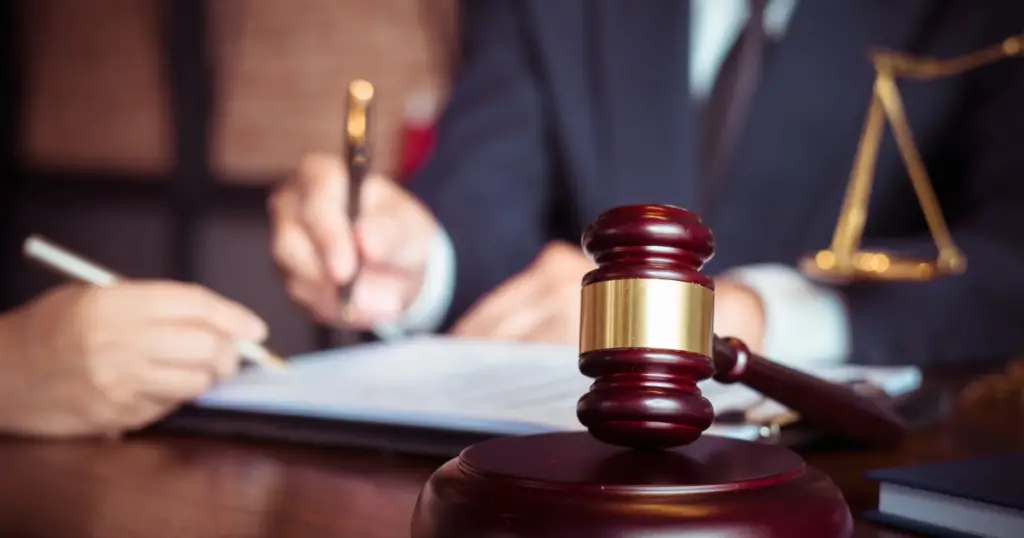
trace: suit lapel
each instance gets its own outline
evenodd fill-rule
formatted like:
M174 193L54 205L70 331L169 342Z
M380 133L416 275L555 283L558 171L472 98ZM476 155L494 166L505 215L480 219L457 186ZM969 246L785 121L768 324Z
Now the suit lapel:
M599 165L596 171L605 194L605 204L650 203L668 203L694 208L696 198L694 157L695 153L695 112L688 93L689 2L676 0L651 0L641 4L619 0L590 0L586 2L591 32L588 45L590 86L593 90L594 144Z
M872 47L909 49L931 2L927 0L803 0L796 9L784 37L771 56L733 160L733 165L716 191L715 203L706 214L719 240L718 264L733 265L778 256L797 256L807 234L804 229L816 205L838 216L838 201L847 181L875 74L867 56ZM772 241L753 241L748 239L766 231L774 236ZM776 237L787 245L780 249Z

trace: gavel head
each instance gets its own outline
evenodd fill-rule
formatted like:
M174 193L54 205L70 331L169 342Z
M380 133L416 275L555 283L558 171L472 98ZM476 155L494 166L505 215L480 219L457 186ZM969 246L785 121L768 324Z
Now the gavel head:
M583 249L599 266L582 278L579 370L596 381L577 403L577 417L595 438L610 444L640 449L667 448L692 443L714 421L712 405L701 394L696 383L713 375L712 357L714 281L698 271L714 254L714 240L710 231L695 214L676 207L657 205L637 205L615 208L604 213L583 233Z

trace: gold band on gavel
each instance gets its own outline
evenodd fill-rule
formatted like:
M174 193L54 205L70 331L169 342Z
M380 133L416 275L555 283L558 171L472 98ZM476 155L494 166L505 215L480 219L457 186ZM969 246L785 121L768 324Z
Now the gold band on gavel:
M581 292L581 312L580 353L604 349L627 348L647 348L676 350L711 356L713 336L713 314L714 294L712 290L696 284L663 279L624 279L604 281L585 285Z

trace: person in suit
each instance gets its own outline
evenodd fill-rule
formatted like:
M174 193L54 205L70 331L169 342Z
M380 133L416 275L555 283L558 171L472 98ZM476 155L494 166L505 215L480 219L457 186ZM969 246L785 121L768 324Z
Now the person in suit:
M903 87L909 119L954 236L970 262L966 274L923 283L826 285L807 279L793 267L798 259L829 244L853 161L874 76L868 50L878 46L924 56L951 57L990 46L1024 30L1024 2L999 0L978 9L974 2L735 0L625 2L609 0L477 0L461 4L461 62L431 160L406 189L379 175L369 179L362 194L362 217L352 224L343 215L346 179L336 157L310 154L271 197L272 250L291 297L321 321L375 330L379 333L445 331L459 336L576 342L580 277L593 266L577 246L582 229L606 208L633 203L671 204L696 210L715 233L718 247L705 271L716 279L715 332L740 337L763 353L792 363L919 364L977 359L1006 359L1024 347L1020 326L1024 314L1024 192L1024 64L1012 59L958 77ZM892 137L881 147L864 246L934 256L934 247ZM338 304L337 286L353 282L351 303Z

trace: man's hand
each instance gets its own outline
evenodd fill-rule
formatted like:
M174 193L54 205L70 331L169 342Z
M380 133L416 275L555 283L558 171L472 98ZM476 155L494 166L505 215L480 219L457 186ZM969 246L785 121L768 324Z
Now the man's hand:
M265 323L249 310L200 286L168 282L126 282L107 288L76 285L65 285L0 318L0 430L10 433L48 437L66 437L101 434L115 434L140 428L163 417L182 403L193 400L236 371L240 362L234 344L236 340L262 341L266 334Z
M551 342L566 344L578 344L580 316L580 289L582 277L596 266L577 246L562 242L554 242L549 244L526 270L508 280L483 298L460 319L452 329L452 334L456 336L490 339ZM750 288L728 280L716 281L714 325L716 334L741 338L754 352L762 348L765 321L760 299Z
M746 286L726 279L718 279L716 283L715 299L714 328L716 334L723 337L730 336L740 339L755 353L760 353L763 348L765 328L765 315L760 297L753 290Z
M375 175L367 177L361 193L359 221L352 224L346 216L348 180L340 160L332 156L315 155L305 158L294 176L277 188L268 202L272 228L271 248L274 259L282 274L288 295L320 322L334 325L345 324L361 329L369 329L375 324L393 321L403 313L419 293L428 261L431 242L439 226L428 209L408 192L387 178ZM340 286L352 284L351 304L341 305L338 298Z
M563 242L552 242L544 249L527 269L511 278L484 297L460 319L452 329L452 335L475 338L578 344L580 312L580 289L582 277L596 266L579 247Z

